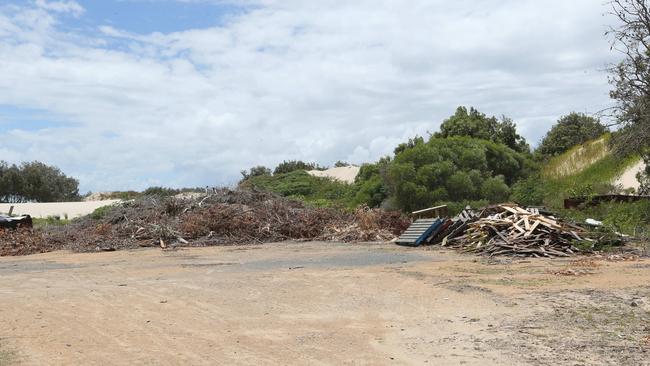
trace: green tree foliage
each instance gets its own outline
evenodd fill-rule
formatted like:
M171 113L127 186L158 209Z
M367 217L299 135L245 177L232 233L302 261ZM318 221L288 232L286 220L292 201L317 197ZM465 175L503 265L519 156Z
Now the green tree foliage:
M575 146L597 138L601 136L607 132L607 128L597 119L578 113L573 112L568 115L561 117L557 122L545 136L537 150L537 152L544 156L554 156L565 152Z
M542 205L547 195L547 184L544 178L538 174L536 174L524 179L523 179L515 183L512 187L512 192L511 199L520 204L528 206Z
M263 176L267 176L271 175L271 171L269 168L259 165L261 166L256 166L249 169L249 171L243 170L241 172L242 177L242 181L246 180L252 177Z
M387 184L389 190L393 195L398 208L408 211L429 207L438 203L450 201L456 202L478 200L485 200L496 202L506 199L510 193L510 186L519 179L528 175L533 169L534 165L527 155L516 151L504 145L481 139L466 137L451 137L447 138L433 137L427 142L419 140L397 154L387 170Z
M352 186L350 185L326 178L312 176L303 170L297 170L289 173L273 175L268 174L255 176L240 183L240 186L244 188L253 188L273 192L283 196L300 200L318 206L347 206L351 200L352 190Z
M434 135L443 138L455 136L464 136L491 141L503 144L518 152L528 152L530 149L524 138L517 133L516 126L512 120L504 116L499 120L495 117L488 117L472 107L468 111L466 107L457 107L456 113L443 122L440 128L440 132Z
M68 177L57 168L37 161L23 163L19 166L15 165L10 165L2 160L0 163L0 201L13 203L34 201L41 202L49 202L72 201L79 199L78 182L75 178Z
M308 163L298 160L292 160L290 161L284 161L281 163L274 169L273 174L284 174L299 170L307 170L305 171L314 170L320 170L324 169L315 163Z
M387 169L391 161L390 157L385 157L373 164L364 164L361 166L354 185L354 192L353 206L365 204L371 207L379 207L389 196L388 187L384 184Z

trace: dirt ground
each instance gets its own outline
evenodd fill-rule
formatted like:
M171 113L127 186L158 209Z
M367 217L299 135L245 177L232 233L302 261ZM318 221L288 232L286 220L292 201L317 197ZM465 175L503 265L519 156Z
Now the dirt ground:
M241 246L183 249L165 252L154 249L93 254L52 253L25 257L0 258L0 365L305 365L650 365L650 260L615 261L603 259L534 260L516 261L501 259L495 262L447 251L400 247L390 244L281 243L258 246Z

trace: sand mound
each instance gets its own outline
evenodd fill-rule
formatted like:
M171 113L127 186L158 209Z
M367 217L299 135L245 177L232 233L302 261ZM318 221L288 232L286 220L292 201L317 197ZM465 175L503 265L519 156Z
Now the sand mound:
M636 175L644 170L646 166L642 160L638 160L640 161L630 167L616 180L614 184L620 186L624 189L628 189L632 188L636 191L639 189L640 185L636 177Z
M347 166L345 167L338 167L325 170L321 171L317 170L308 171L309 174L313 176L330 178L336 180L346 183L350 184L354 183L356 177L360 171L360 167L356 166Z
M66 217L70 219L87 215L91 213L97 208L113 204L121 201L117 200L105 200L101 201L69 202L43 203L26 203L0 204L0 212L6 213L9 212L11 206L14 206L13 214L18 215L29 215L35 218L44 218L52 216L57 216L62 218Z

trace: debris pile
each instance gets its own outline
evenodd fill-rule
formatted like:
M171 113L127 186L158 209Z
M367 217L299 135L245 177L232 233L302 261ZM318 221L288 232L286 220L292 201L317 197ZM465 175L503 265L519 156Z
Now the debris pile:
M60 249L56 243L51 243L44 239L43 234L30 228L22 228L14 229L0 228L0 256L14 256L48 252L55 250Z
M8 232L6 237L0 237L0 255L20 255L62 249L85 252L92 251L107 251L152 246L167 248L178 246L201 246L275 242L289 240L326 240L350 242L384 240L392 240L409 225L410 221L399 213L364 207L353 213L327 208L315 208L270 193L250 190L238 190L220 189L207 196L180 198L171 197L167 198L152 196L99 209L91 215L78 219L67 225L22 232Z
M567 257L581 251L574 244L587 241L592 247L599 239L596 234L588 229L565 222L538 208L531 208L525 209L515 204L502 204L487 207L480 211L475 211L468 207L453 219L438 219L434 224L436 230L424 231L428 237L420 242L455 248L464 251L492 256L505 255L527 257ZM402 241L409 241L408 236Z

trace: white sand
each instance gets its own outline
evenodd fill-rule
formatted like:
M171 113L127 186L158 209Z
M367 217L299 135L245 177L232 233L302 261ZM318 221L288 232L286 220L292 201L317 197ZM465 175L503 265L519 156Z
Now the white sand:
M11 206L14 206L13 215L22 215L27 214L35 218L45 218L49 216L58 216L62 218L68 217L70 219L90 214L97 208L113 204L121 200L104 200L102 201L68 202L46 203L22 203L8 204L4 203L0 204L0 212L5 214L9 212Z
M316 170L308 171L309 174L313 176L330 178L336 180L346 183L350 184L354 183L356 177L360 171L360 167L356 166L347 166L345 167L341 167L333 168L322 171Z
M640 161L629 168L616 180L614 184L618 186L619 184L624 189L634 188L636 192L639 189L640 185L636 177L637 173L641 172L645 169L645 165L643 161L639 160Z

